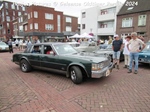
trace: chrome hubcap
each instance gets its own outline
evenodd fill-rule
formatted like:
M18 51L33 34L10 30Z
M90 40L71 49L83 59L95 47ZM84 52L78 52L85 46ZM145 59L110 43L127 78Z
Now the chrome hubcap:
M28 66L24 63L22 63L22 70L25 71L26 71L27 67Z
M71 78L72 80L76 80L76 75L74 70L72 70L71 73Z

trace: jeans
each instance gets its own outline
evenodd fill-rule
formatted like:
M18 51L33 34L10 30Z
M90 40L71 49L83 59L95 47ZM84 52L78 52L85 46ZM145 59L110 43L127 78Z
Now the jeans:
M132 70L133 61L135 61L135 66L134 70L138 70L138 61L139 53L130 53L130 62L129 69Z

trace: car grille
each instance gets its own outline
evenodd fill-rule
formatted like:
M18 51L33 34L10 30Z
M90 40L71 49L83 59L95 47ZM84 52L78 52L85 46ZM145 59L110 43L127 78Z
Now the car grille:
M108 67L110 65L111 61L112 60L107 60L100 63L103 63L103 68Z

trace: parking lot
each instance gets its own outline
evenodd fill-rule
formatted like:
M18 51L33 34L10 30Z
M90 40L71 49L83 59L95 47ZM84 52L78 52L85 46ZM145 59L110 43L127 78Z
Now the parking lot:
M123 68L123 62L121 62L120 70L114 69L112 73L109 77L105 77L98 79L88 79L79 85L73 84L71 80L60 74L56 74L54 73L37 70L33 70L32 72L26 73L21 72L19 66L11 62L12 54L8 52L2 52L0 55L0 61L1 65L0 70L0 112L150 112L150 66L144 64L139 66L139 74L127 74L128 69Z

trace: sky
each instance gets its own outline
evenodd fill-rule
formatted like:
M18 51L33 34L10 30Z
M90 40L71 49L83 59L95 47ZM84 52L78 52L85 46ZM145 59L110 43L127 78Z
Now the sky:
M65 13L63 14L74 16L79 18L78 20L80 23L80 18L81 10L84 9L91 7L93 7L97 5L102 6L104 6L114 4L118 1L123 3L127 0L102 0L104 1L100 0L22 0L24 1L20 0L6 0L9 1L13 2L17 5L19 5L19 3L27 5L32 5L30 4L38 5L42 5L47 7L51 7L55 8L55 10L61 11Z

